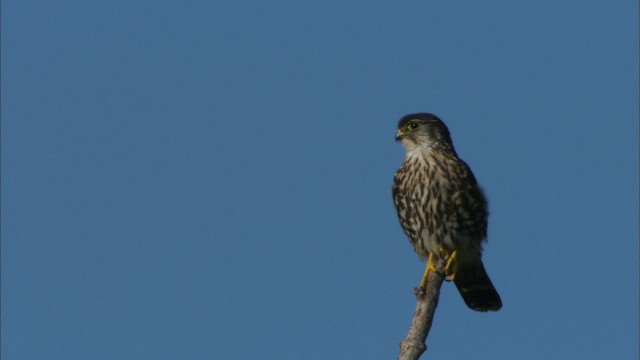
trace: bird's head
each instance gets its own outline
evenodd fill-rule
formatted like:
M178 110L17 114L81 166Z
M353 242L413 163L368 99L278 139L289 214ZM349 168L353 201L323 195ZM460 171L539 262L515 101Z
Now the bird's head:
M416 148L425 146L433 148L438 148L453 151L453 144L447 126L435 115L427 113L418 113L404 116L399 122L395 140L400 141L407 151L411 151Z

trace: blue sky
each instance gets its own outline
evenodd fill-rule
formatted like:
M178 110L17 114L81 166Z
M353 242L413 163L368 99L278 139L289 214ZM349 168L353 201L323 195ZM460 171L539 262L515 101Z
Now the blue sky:
M634 1L469 1L349 1L303 2L295 1L4 1L2 3L2 359L299 359L393 359L410 323L415 301L411 289L418 284L424 267L399 227L391 199L391 182L405 151L393 140L397 119L410 112L434 112L448 124L459 155L470 164L489 197L491 214L484 262L505 304L498 313L480 314L467 309L451 283L444 286L424 358L531 359L638 359L638 4Z

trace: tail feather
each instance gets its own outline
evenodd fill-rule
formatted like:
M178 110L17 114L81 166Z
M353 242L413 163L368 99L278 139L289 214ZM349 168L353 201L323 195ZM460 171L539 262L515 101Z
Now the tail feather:
M492 283L481 261L459 268L456 272L454 282L467 306L476 311L497 311L503 306L499 295Z

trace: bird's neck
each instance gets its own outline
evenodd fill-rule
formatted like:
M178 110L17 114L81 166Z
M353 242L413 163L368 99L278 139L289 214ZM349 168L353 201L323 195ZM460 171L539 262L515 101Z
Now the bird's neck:
M433 162L433 158L436 157L443 159L456 159L458 158L455 150L451 149L444 149L439 147L435 147L428 145L420 145L407 150L405 157L406 162L418 161L423 162L429 164Z
M426 145L417 145L419 146L414 145L413 147L407 147L406 149L407 151L405 157L406 159L419 158L426 158L430 156L434 151L435 150L434 148L430 146L425 144Z

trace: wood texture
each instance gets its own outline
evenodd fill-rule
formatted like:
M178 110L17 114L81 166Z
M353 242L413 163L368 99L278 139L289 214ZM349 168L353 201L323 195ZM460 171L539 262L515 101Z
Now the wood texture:
M438 271L436 272L431 271L428 276L426 289L418 288L414 288L414 293L416 297L417 301L413 319L407 336L400 344L400 353L397 358L399 360L417 360L427 350L426 340L433 322L435 312L438 302L441 288L444 278L439 274L443 274L445 264L443 260L436 262L435 266Z

